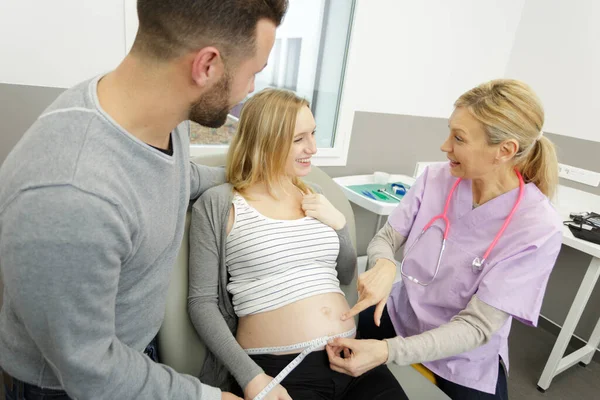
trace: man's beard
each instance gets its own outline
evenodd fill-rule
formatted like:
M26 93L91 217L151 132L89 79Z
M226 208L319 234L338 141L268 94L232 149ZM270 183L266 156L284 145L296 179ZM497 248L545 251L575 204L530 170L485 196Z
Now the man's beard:
M225 124L229 112L232 107L229 103L231 78L227 72L222 79L207 93L202 96L198 101L191 105L189 115L190 120L206 127L213 128L218 128Z

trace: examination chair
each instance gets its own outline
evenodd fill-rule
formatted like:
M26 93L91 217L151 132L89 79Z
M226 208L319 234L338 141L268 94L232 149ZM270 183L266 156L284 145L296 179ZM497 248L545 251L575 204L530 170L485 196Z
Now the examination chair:
M164 321L158 335L158 344L161 362L172 367L179 372L189 374L193 376L199 376L205 357L206 349L195 330L189 318L187 310L188 279L189 225L191 212L187 213L186 226L181 248L176 260L176 264L173 271L169 288ZM449 399L441 391L426 378L413 368L409 367L400 367L392 363L389 368L402 386L409 398L426 400ZM345 216L350 232L352 241L356 247L355 219L351 206L341 189L337 185L327 174L317 167L313 167L311 173L304 179L308 182L312 182L320 186L328 200ZM199 164L214 166L221 166L225 164L225 155L213 155L193 158L193 161ZM356 272L351 284L341 286L351 307L356 303L358 296L356 288Z

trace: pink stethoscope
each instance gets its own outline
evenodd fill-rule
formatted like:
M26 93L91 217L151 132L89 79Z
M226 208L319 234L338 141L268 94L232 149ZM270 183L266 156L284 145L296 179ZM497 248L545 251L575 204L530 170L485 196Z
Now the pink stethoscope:
M451 198L457 186L461 182L462 178L458 178L455 182L452 187L450 192L447 197L443 213L432 218L406 252L400 266L401 275L409 280L422 286L428 286L434 281L439 271L442 255L443 254L448 236L450 223L447 217L447 214ZM403 272L403 268L407 255L427 230L433 226L442 229L442 228L433 224L438 219L443 220L445 224L442 245L439 255L435 272L431 280L427 283L421 282L416 278ZM473 274L481 272L484 263L499 239L507 227L523 197L524 182L522 176L518 170L515 170L519 180L519 192L518 197L511 211L507 217L503 225L481 259L477 257L473 260L472 265Z

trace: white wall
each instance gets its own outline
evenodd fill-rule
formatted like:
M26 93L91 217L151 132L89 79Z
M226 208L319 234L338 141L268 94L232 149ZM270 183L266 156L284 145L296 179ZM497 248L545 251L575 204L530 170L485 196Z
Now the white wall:
M458 96L466 90L484 81L503 76L508 62L519 22L524 0L505 1L501 0L458 0L454 1L436 0L421 1L405 0L358 0L344 87L338 133L351 132L354 111L363 111L436 117L448 117L452 111L452 105Z
M600 112L600 78L600 3L596 0L580 0L573 2L558 0L457 0L453 1L437 0L414 1L410 0L358 0L342 101L338 134L350 133L355 111L361 111L447 118L452 111L452 104L461 93L486 80L504 77L521 79L531 85L541 98L546 110L545 130L562 135L600 141L596 119Z
M468 88L481 82L504 74L517 29L524 0L514 1L497 0L493 1L467 0L449 1L441 0L416 1L408 0L359 0L357 10L346 81L347 92L357 110L441 117L449 116L454 100Z
M541 97L547 112L546 131L600 142L600 135L595 132L595 116L600 114L600 103L595 96L600 90L600 81L596 75L600 69L600 4L595 0L564 1L560 0L454 0L358 0L343 93L337 136L342 138L341 154L346 154L355 110L424 116L447 117L457 96L469 88L485 80L504 76L522 79L531 84ZM136 29L135 0L5 0L0 2L0 83L61 87L69 87L83 80L114 68L130 48Z
M515 43L506 72L506 76L523 80L531 85L543 101L546 113L545 130L563 135L596 141L600 141L600 134L597 128L600 105L598 97L600 93L600 25L600 3L596 0L563 1L559 0L528 0L525 4Z
M90 77L110 70L116 67L125 54L123 0L54 0L50 1L30 0L0 0L0 83L4 83L56 87L69 87Z

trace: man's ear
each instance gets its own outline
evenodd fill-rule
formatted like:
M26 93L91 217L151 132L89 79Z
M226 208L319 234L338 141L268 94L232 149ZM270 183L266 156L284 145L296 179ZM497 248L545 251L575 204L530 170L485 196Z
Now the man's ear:
M203 88L207 87L220 80L224 73L224 63L219 50L214 47L211 46L203 48L197 52L192 61L192 79L198 87Z

